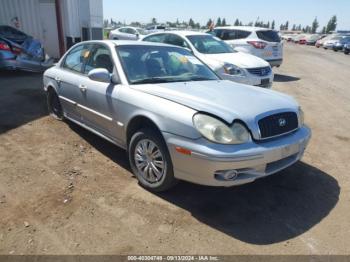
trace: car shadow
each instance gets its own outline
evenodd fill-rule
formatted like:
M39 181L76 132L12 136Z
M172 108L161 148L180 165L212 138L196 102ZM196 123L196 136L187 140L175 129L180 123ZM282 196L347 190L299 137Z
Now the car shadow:
M119 147L98 136L87 130L72 122L68 120L65 122L69 125L70 129L76 133L89 144L100 152L108 158L123 168L131 172L131 170L128 159L126 151Z
M290 82L299 81L300 79L299 77L289 76L290 75L275 74L274 77L274 82Z
M302 162L298 163L277 174L258 180L253 183L241 186L228 188L218 188L195 185L185 182L180 183L170 191L154 194L157 196L191 213L194 218L203 223L232 237L251 244L264 245L285 241L300 235L307 231L324 219L336 205L339 199L340 188L336 179L319 169ZM131 172L126 153L125 151L70 122L71 129L107 157L119 165Z
M42 78L42 74L18 71L0 71L0 93L1 91L0 100L0 134L42 117L48 114L46 103L45 93L43 89Z

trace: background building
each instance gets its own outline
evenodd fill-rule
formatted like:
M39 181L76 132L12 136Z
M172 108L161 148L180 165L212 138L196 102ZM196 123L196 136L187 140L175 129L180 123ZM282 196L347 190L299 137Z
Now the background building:
M44 45L46 51L50 56L58 58L66 50L75 43L85 40L96 39L103 39L103 5L102 0L0 0L0 25L11 25L41 41Z

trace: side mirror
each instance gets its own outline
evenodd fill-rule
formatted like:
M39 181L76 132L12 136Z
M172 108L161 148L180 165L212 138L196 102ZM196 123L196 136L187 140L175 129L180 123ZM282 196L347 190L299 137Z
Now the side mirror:
M97 68L92 70L88 73L88 77L92 80L100 82L110 83L111 81L111 75L108 71L107 69L103 68Z
M111 82L116 85L121 84L121 81L118 75L116 74L112 74L111 78Z

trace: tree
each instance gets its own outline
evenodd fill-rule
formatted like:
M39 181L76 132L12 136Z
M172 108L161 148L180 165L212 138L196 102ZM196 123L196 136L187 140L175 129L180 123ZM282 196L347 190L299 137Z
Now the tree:
M217 20L216 25L217 26L221 26L222 24L222 23L220 16Z
M289 21L287 21L285 25L285 29L283 30L289 30Z
M222 26L226 26L227 25L226 20L224 17L222 21Z
M188 24L191 28L195 28L195 23L191 17Z
M266 28L270 28L270 22L268 21L267 25L266 23Z
M326 34L326 28L325 25L322 29L322 34Z
M157 24L157 19L156 18L152 18L151 22L153 25Z
M209 28L213 23L212 19L209 19L206 25L207 25L207 28Z
M296 26L297 25L293 24L292 29L292 31L296 31Z
M271 25L271 29L275 29L275 20L273 20Z
M238 18L237 18L234 23L234 26L239 26L240 24L240 22Z
M316 16L313 22L311 27L311 31L312 33L316 33L317 30L319 26L319 23Z
M337 26L337 17L334 15L329 21L326 27L326 33L330 33L331 31L335 31Z

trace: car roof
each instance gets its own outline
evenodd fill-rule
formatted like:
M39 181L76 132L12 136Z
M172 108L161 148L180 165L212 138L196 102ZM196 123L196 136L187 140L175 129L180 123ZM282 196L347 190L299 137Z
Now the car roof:
M255 31L259 31L263 30L267 31L269 30L276 31L276 30L268 28L259 27L247 26L224 26L220 27L216 27L213 29L232 29L248 31L252 32Z
M144 36L146 37L154 35L163 34L175 34L184 37L192 35L208 35L207 33L203 32L193 31L187 30L170 30L172 31L167 31L154 33Z
M172 45L154 42L135 41L129 40L92 40L88 41L81 42L78 44L84 44L82 43L89 44L106 44L111 47L120 46L131 46L129 45L138 46L159 46L176 47ZM177 47L179 48L181 48L182 47Z

